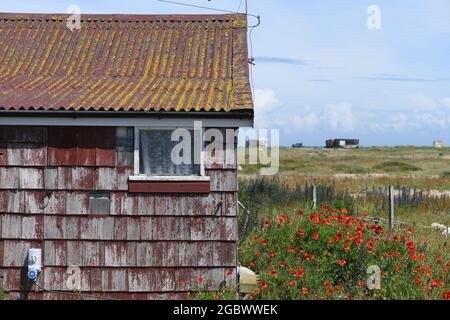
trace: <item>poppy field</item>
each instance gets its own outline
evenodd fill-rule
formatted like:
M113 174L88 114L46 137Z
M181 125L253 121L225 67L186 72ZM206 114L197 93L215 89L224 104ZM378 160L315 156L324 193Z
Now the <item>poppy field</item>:
M414 230L409 228L392 232L367 220L368 213L364 211L358 215L352 214L346 209L330 208L324 204L321 209L310 213L299 210L294 213L282 213L266 219L241 246L241 262L256 272L259 276L258 286L248 298L259 299L450 299L449 274L450 261L446 261L440 253L427 250L427 244L414 242Z
M367 212L353 213L346 209L332 208L327 205L322 205L321 209L308 212L300 210L282 213L275 213L263 219L260 226L256 227L240 245L240 263L258 274L257 286L253 292L244 297L248 299L281 299L286 300L315 299L450 299L449 274L450 262L447 258L445 245L440 250L430 249L426 242L415 241L415 229L407 228L389 231L386 227L370 222ZM203 294L203 298L224 299L238 298L237 288L225 288L223 292Z

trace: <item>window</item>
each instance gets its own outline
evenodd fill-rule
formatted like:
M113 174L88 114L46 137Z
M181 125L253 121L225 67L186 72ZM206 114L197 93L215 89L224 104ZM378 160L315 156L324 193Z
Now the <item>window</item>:
M137 154L135 154L135 168L135 174L142 176L201 176L203 171L202 166L202 147L201 131L190 129L180 129L174 134L176 128L152 129L136 129L136 135L135 139Z

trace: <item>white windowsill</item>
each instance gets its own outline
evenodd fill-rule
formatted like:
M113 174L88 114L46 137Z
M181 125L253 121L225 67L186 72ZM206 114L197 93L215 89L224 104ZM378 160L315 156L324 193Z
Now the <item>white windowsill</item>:
M210 177L208 176L153 176L139 175L137 176L131 176L129 177L129 181L137 181L135 182L144 181L210 181Z

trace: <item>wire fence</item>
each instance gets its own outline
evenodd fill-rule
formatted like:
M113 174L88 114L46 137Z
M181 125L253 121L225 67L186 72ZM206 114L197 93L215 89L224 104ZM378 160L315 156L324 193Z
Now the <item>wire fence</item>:
M335 184L311 184L307 183L303 185L297 184L293 189L276 177L272 178L264 178L244 179L239 181L239 201L246 207L239 216L239 230L241 238L253 230L260 222L262 214L276 209L288 207L293 205L305 208L326 203L337 208L346 208L351 211L370 206L375 211L371 214L378 215L388 214L390 206L389 201L389 186L367 186L359 192L355 193L347 191L338 191ZM393 199L396 210L405 209L420 209L434 213L445 213L450 214L450 193L435 193L414 188L397 185L394 188Z

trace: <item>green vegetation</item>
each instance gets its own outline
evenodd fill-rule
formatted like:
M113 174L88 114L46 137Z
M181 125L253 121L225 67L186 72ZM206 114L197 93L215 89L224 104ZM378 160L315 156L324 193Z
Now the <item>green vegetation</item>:
M433 222L450 225L450 148L442 149L408 147L344 149L280 149L280 169L277 177L258 177L259 165L243 165L239 175L239 199L249 211L240 210L239 221L240 242L239 247L239 264L250 268L260 276L256 290L244 298L252 299L450 299L449 282L450 252L448 248L448 238L430 227ZM234 287L224 287L222 292L202 292L194 297L201 299L230 299L243 298ZM395 230L389 231L387 223L389 208L387 189L392 184L395 189ZM381 268L381 289L372 291L366 270L372 264ZM316 185L318 203L328 203L318 210L313 208L311 186Z
M5 300L7 298L7 294L3 289L2 285L0 283L0 300Z
M379 171L391 173L401 173L406 172L406 173L414 171L418 171L422 170L422 169L414 165L398 161L386 161L373 167L372 170L375 172L379 172Z

